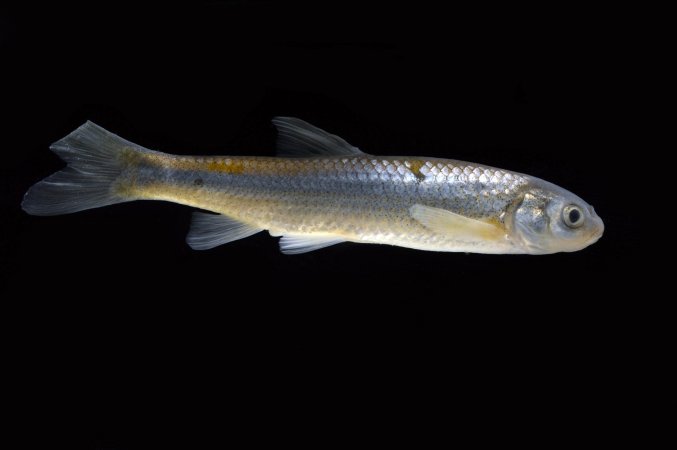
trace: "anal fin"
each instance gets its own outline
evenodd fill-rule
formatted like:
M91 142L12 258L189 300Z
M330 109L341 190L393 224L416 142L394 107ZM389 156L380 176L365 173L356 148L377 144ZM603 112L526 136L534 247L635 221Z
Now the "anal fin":
M186 238L186 241L190 247L196 250L205 250L237 240L245 238L261 231L262 229L246 224L226 216L217 214L210 214L197 212L194 213L189 233Z

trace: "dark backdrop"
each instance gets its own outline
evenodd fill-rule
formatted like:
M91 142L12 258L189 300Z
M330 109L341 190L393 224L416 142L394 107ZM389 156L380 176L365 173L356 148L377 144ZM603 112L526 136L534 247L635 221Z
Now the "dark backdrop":
M613 80L611 66L618 50L595 31L601 17L590 15L560 21L549 12L349 6L345 3L253 2L234 1L141 9L111 4L69 9L9 10L2 16L3 85L1 267L0 289L9 320L17 327L10 350L24 376L57 416L61 405L71 405L91 420L76 423L101 446L120 448L179 439L229 443L230 427L250 427L267 415L286 426L268 432L304 436L323 424L322 411L345 408L345 429L367 427L385 414L424 416L432 404L445 411L430 423L478 425L473 419L489 411L507 419L521 410L525 420L549 422L538 416L576 409L575 431L588 429L600 409L618 406L614 376L630 339L618 331L629 306L609 289L624 283L627 256L636 243L614 183L618 172L609 166L617 151L608 136L620 133L612 118L626 99ZM160 202L135 202L60 217L30 217L19 209L26 188L64 165L47 147L88 119L148 148L175 153L273 155L275 133L269 120L276 115L297 116L342 137L367 152L382 155L422 155L462 159L532 174L568 188L595 206L607 229L600 242L578 253L534 257L432 253L385 246L345 244L298 256L284 256L267 232L206 252L192 251L185 243L191 208ZM254 425L253 438L266 434Z

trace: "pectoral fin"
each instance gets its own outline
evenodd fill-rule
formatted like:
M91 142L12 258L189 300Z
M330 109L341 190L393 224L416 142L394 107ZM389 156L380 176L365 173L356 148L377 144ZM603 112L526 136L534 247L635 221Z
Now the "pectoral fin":
M499 226L488 222L463 216L447 210L438 208L431 207L419 204L415 204L410 209L411 216L427 228L434 232L452 237L461 241L470 242L493 240L501 238L505 233Z

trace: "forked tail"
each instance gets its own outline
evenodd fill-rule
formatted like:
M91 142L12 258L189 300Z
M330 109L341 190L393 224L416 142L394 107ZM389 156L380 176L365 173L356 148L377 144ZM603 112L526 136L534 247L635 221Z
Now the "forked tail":
M88 121L67 136L51 145L50 149L67 162L68 166L32 186L24 196L22 207L27 213L35 215L60 215L113 204L133 200L120 194L120 190L117 182L125 169L134 159L132 155L150 151L118 136L93 123Z

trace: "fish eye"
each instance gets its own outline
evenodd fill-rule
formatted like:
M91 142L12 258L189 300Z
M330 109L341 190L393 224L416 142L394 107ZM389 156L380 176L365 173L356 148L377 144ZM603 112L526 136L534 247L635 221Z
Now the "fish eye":
M584 215L580 207L573 205L568 205L563 209L562 214L563 220L566 225L570 228L577 228L583 225L584 221Z

